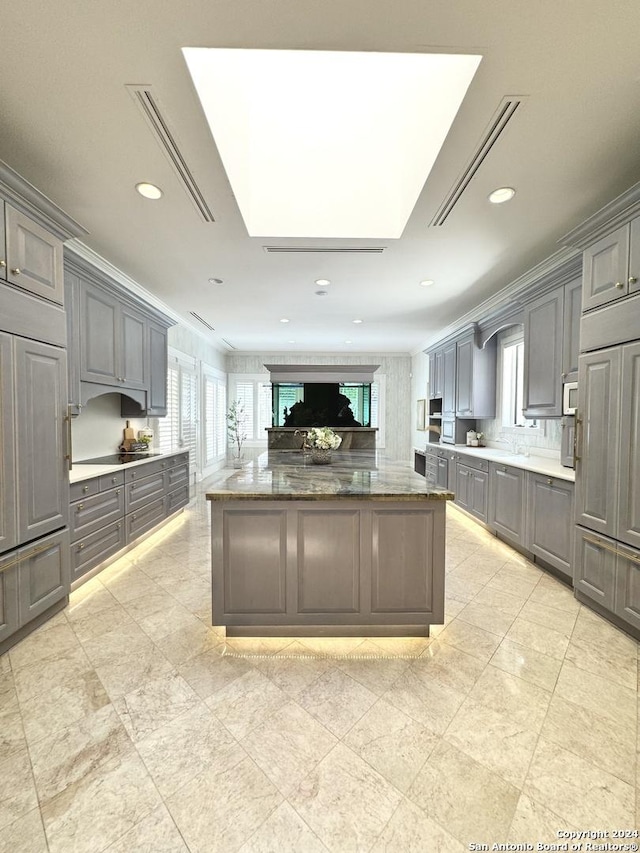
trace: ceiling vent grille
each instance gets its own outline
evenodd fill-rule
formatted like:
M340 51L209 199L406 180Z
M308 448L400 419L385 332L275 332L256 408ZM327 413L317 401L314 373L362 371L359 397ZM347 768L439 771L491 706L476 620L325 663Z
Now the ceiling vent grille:
M379 254L385 251L387 247L302 247L280 246L263 246L265 252L270 253L335 253L358 254Z
M467 188L474 176L505 130L524 101L524 97L511 96L503 99L498 108L479 143L459 178L439 208L430 225L435 226L442 226Z
M202 219L206 222L215 222L214 216L206 201L187 164L167 123L149 86L125 85L127 89L139 108L188 195L196 207Z
M213 327L204 319L198 314L196 312L192 311L189 313L209 330L211 331L215 331L214 327Z

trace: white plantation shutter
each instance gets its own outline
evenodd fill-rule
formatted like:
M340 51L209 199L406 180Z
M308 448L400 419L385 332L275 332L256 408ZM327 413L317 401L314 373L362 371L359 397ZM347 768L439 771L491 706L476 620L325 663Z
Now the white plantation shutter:
M272 409L272 387L270 382L266 383L260 382L257 389L258 403L258 421L256 427L255 439L265 438L265 429L271 427L273 422Z
M223 379L205 373L204 380L204 419L205 465L209 465L223 458L226 453L226 385Z
M375 382L371 384L371 416L370 423L371 427L380 427L379 416L379 410L380 392L379 383Z
M197 426L198 422L197 411L198 407L197 390L197 374L183 368L181 372L180 405L181 417L179 447L190 452L191 467L195 468L197 460Z
M255 438L254 417L254 412L257 407L254 407L254 382L243 382L241 381L236 384L236 391L234 399L238 401L240 406L244 410L243 421L243 432L248 440L252 440Z
M158 450L162 452L170 452L178 447L180 432L180 368L176 365L169 365L167 373L167 415L162 418L158 418L156 422L156 442Z

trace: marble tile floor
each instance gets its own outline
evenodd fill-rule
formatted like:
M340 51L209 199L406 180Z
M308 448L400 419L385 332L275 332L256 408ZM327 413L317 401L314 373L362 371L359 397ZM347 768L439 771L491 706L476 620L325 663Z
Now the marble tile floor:
M638 759L638 644L578 603L566 587L448 506L446 623L427 640L350 639L334 643L295 640L239 641L234 650L261 657L223 657L224 632L210 626L208 513L202 486L182 517L77 590L63 612L0 658L0 852L5 853L163 853L364 851L454 853L496 843L560 843L559 832L634 830L640 823L640 763ZM364 659L373 650L381 659Z

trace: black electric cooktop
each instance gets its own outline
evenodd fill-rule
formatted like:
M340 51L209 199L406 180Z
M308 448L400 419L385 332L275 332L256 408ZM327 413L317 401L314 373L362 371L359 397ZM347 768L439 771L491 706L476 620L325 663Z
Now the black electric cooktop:
M130 453L124 452L122 453L114 454L90 459L86 459L73 463L75 465L87 464L98 465L107 465L124 464L139 461L156 456L160 456L164 454L153 452L134 452Z

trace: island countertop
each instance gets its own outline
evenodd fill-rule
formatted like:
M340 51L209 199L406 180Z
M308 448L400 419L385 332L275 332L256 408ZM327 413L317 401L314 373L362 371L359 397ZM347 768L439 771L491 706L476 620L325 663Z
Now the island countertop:
M235 500L327 500L354 499L410 501L432 501L453 500L453 492L440 488L427 486L423 476L416 474L409 463L390 460L379 451L344 451L334 454L330 465L313 464L309 453L288 450L276 451L261 454L254 462L244 464L243 468L231 472L227 469L221 472L206 493L207 501Z

